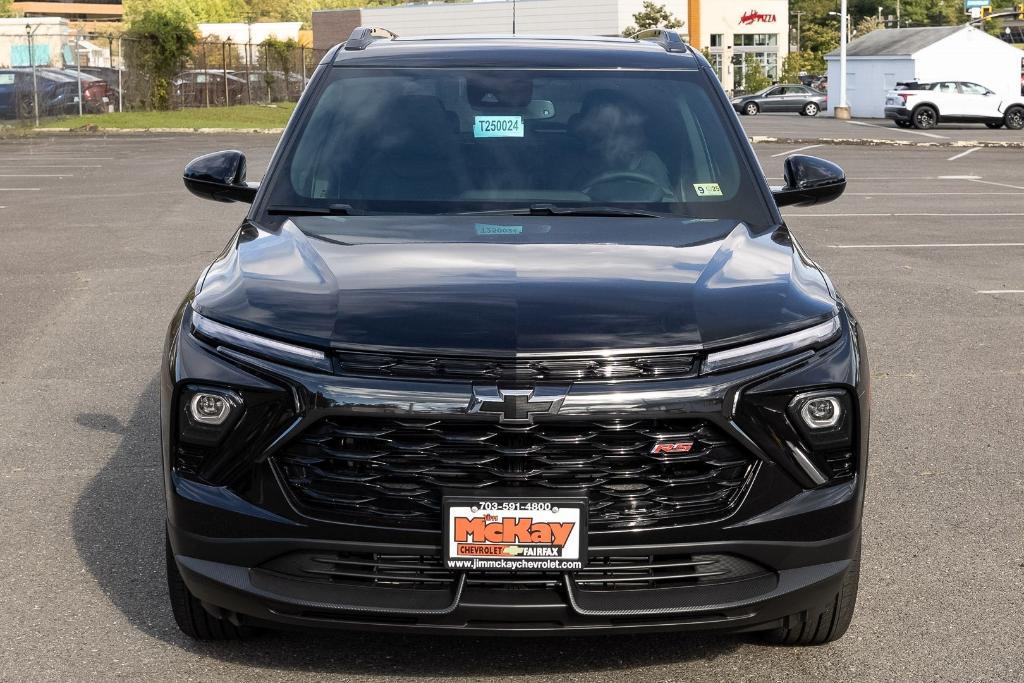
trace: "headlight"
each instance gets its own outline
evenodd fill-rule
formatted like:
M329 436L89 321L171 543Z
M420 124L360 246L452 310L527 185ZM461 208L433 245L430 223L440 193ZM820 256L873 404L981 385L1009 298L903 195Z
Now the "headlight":
M200 336L222 345L239 349L264 357L290 364L329 372L333 369L331 362L324 352L264 337L230 327L206 318L193 310L192 315L193 331Z
M703 366L703 373L712 373L760 362L831 342L839 334L840 326L838 317L834 317L828 321L794 333L752 344L708 354Z

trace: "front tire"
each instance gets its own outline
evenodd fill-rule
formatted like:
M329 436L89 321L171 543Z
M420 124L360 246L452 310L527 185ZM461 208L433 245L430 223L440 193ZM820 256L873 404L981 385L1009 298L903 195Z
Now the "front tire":
M252 635L252 629L237 626L228 621L214 617L203 607L201 603L187 588L175 562L173 551L168 538L165 545L168 587L173 616L180 630L194 640L211 641L239 640Z
M1024 107L1016 106L1006 110L1004 117L1004 123L1007 129L1014 130L1019 130L1024 129Z
M817 116L820 111L820 107L814 102L810 102L805 104L801 112L806 116L812 117Z
M786 620L792 624L762 634L764 641L770 644L791 646L796 645L820 645L837 640L843 636L851 623L854 612L858 590L861 559L861 547L858 541L857 549L838 593L827 603L816 610L809 610L801 614L792 615Z
M915 128L926 130L936 128L938 121L938 112L932 107L927 105L923 105L914 110L912 121Z
M748 116L754 116L758 115L760 110L759 105L753 102L749 102L743 106L743 113Z

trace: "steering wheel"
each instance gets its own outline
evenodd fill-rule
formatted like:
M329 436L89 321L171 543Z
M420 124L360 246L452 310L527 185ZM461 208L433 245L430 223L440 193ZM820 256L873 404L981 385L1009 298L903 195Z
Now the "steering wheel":
M639 202L655 202L662 201L666 196L670 196L671 192L664 187L660 181L643 173L632 171L610 171L598 175L587 182L581 191L586 194L590 195L592 190L598 186L618 181L623 181L642 184L648 186L649 191L641 196L628 200Z

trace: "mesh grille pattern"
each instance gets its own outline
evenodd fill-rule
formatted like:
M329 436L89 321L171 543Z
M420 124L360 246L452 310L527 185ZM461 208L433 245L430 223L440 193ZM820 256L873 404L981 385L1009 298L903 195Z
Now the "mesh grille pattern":
M370 520L377 525L439 529L442 491L463 495L486 494L490 488L530 487L531 492L586 496L591 529L648 527L669 521L718 519L733 509L754 470L754 459L712 424L697 420L603 420L542 422L521 427L471 420L406 420L340 417L323 419L279 452L274 459L296 501L314 514L346 520ZM689 452L651 453L657 443L693 442Z

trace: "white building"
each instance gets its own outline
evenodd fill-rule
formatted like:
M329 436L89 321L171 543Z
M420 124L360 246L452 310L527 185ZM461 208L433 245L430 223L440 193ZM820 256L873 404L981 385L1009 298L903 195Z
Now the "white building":
M877 30L848 44L847 99L852 115L860 117L884 117L885 94L899 82L964 81L977 83L1005 96L1020 97L1024 64L1024 52L980 30L967 26ZM827 55L830 109L839 103L839 50Z
M710 60L727 92L742 87L744 55L751 54L759 60L771 80L777 79L789 49L789 0L761 0L754 2L742 0L688 0L685 31L689 36L689 43L700 49L708 49Z
M74 54L70 45L74 43L67 19L55 17L28 17L24 18L0 18L0 67L12 67L43 66L61 67L66 63L74 63Z
M272 39L284 41L289 39L299 41L302 26L302 22L258 22L253 24L241 23L198 23L198 32L202 38L216 38L222 40L230 40L238 45L248 43L259 44L268 39Z
M358 26L384 27L402 36L469 34L546 34L582 36L615 36L634 23L633 15L641 11L644 0L517 0L490 0L486 2L417 4L389 7L315 11L313 15L314 47L325 50L342 41ZM666 8L685 25L679 29L697 49L706 49L727 90L742 82L742 55L753 54L762 62L769 76L776 78L788 51L789 15L788 0L677 0L665 3Z

